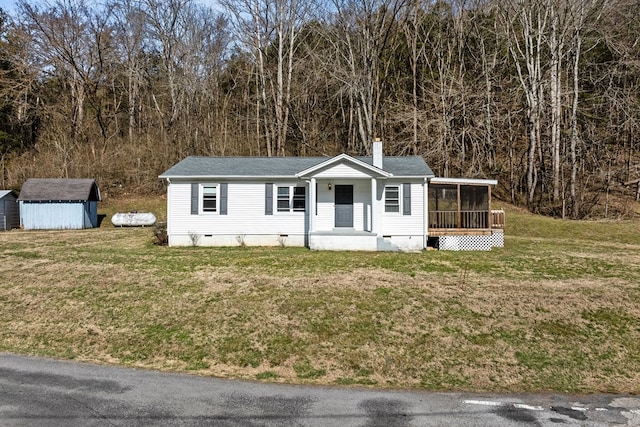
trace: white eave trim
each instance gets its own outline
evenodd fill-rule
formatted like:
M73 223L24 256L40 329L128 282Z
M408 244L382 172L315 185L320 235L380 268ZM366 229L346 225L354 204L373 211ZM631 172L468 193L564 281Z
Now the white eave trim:
M478 185L497 185L497 180L482 179L464 178L452 178L434 177L429 180L430 183L439 184L455 184Z
M412 179L419 180L430 179L434 178L434 175L393 175L392 178L395 179Z
M262 175L226 175L222 176L208 175L161 175L157 178L162 179L171 179L194 180L261 180L259 181L280 179L293 180L299 179L300 177L293 175L274 176Z
M341 154L325 161L300 172L296 174L296 177L303 178L308 178L313 176L317 171L338 163L345 161L361 167L373 173L379 177L392 177L392 174L376 167L345 154Z

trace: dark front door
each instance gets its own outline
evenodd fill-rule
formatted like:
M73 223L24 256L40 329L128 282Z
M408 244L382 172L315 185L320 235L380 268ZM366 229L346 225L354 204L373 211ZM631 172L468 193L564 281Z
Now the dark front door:
M335 227L353 227L353 185L335 185Z

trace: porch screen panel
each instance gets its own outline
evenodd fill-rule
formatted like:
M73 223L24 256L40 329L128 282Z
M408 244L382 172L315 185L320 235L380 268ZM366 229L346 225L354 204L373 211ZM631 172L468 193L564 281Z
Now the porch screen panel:
M429 227L434 229L442 228L447 229L458 228L458 190L456 185L446 184L431 184L429 187Z
M462 228L467 228L476 229L489 227L489 188L486 186L461 185L460 191L461 193L461 216Z
M488 192L488 186L479 186L461 185L461 209L464 211L477 211L481 210L485 211L489 209Z

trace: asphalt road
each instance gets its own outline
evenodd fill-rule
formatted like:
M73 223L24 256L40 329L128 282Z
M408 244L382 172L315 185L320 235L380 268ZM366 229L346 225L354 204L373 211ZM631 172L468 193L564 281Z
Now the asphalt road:
M378 426L382 427L431 426L591 426L640 425L640 397L613 395L576 396L555 394L507 395L397 391L344 388L295 386L237 381L52 360L0 353L0 426L303 426Z

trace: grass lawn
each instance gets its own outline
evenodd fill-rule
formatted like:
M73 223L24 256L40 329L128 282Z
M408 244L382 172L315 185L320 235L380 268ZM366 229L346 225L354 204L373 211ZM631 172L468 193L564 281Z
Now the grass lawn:
M640 222L578 222L554 220L508 210L505 248L486 252L363 253L351 252L314 252L301 248L172 248L153 246L151 229L113 229L109 217L116 211L152 209L161 220L164 208L162 199L131 199L101 204L100 212L108 215L99 229L79 231L13 231L0 234L0 350L22 353L227 377L303 383L419 388L434 390L612 392L640 392Z

